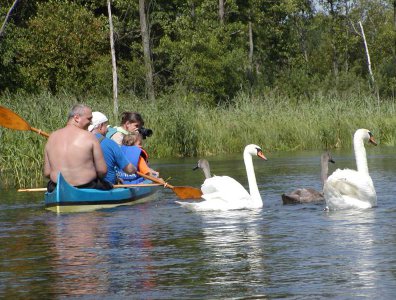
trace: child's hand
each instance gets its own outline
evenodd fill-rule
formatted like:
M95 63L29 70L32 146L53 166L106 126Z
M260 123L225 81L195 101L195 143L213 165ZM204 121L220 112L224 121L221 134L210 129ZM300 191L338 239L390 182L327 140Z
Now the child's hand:
M151 171L151 175L155 177L159 178L159 172L152 170Z

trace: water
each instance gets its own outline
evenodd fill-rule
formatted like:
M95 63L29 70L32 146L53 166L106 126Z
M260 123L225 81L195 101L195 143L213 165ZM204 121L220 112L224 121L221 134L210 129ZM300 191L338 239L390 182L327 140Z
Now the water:
M320 298L343 299L393 299L396 287L396 236L393 224L396 217L395 191L396 165L394 148L370 147L368 160L370 171L378 194L378 208L361 211L324 212L324 204L282 205L280 195L297 187L312 187L320 189L319 152L289 153L266 153L269 161L254 160L259 187L264 200L264 209L226 212L191 213L175 204L176 197L170 189L162 189L154 202L86 213L56 214L43 209L42 193L18 193L3 190L0 205L0 298L62 298L71 296L92 299L132 297L136 299L247 299L316 299ZM203 179L203 173L191 170L197 159L153 161L164 178L170 177L173 185L199 186ZM210 158L212 173L219 175L231 175L247 187L245 171L241 156ZM332 153L337 165L330 165L330 173L337 167L354 167L353 155L349 151Z

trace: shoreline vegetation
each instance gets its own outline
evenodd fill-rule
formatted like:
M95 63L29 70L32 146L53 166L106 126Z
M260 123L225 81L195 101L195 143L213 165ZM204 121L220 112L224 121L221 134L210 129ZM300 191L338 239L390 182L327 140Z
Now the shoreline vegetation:
M371 95L358 95L336 96L318 94L308 99L297 99L273 94L249 95L241 92L230 106L216 107L201 105L204 101L176 93L158 98L154 103L129 96L119 96L119 112L128 111L139 111L145 120L145 127L153 130L154 134L145 141L145 147L153 158L176 157L209 157L213 155L235 153L240 151L246 144L251 143L262 145L264 151L281 151L314 150L341 148L351 148L352 133L358 128L369 128L381 145L395 146L396 135L395 99L381 99L378 106L378 99ZM66 94L52 95L46 94L33 95L0 94L0 104L14 111L34 127L49 133L64 126L70 107L79 102L92 106L93 111L100 111L107 115L111 125L115 126L119 124L118 116L114 116L112 99L101 96L88 96L79 98ZM5 188L39 186L44 180L42 173L43 149L46 142L45 138L30 131L18 131L0 127L0 185Z

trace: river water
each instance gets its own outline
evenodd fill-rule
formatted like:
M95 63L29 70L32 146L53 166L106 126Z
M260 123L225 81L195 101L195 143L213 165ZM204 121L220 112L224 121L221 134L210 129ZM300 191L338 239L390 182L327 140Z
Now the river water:
M395 148L368 147L368 163L378 196L378 207L360 211L323 212L324 204L282 205L281 194L297 187L321 188L320 177L319 152L265 153L269 161L254 160L258 183L264 202L263 209L225 212L192 213L175 204L176 197L170 189L161 189L152 202L85 213L58 214L44 210L42 193L19 193L1 190L0 214L0 298L34 298L41 299L73 297L83 299L131 298L136 299L310 299L326 298L334 299L394 299L396 292L396 232L394 224L396 219L395 184L396 173ZM188 185L197 187L203 182L203 173L191 170L197 159L154 160L153 164L172 185ZM212 173L219 175L230 175L247 187L246 175L241 155L210 158ZM355 167L352 151L332 152L337 165L330 165L330 173L337 167Z

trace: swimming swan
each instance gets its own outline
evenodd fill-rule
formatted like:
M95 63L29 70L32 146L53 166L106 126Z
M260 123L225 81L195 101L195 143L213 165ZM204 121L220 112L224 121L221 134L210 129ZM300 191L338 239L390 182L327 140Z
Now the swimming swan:
M347 169L342 170L338 169L329 177L324 186L324 194L326 202L326 209L333 210L353 208L361 209L370 208L377 205L377 198L374 186L368 170L366 152L363 142L368 140L372 144L377 145L371 132L366 129L359 129L355 132L353 141L357 170L358 171Z
M243 156L248 179L250 195L241 184L234 179L228 176L214 176L205 180L201 187L203 194L204 201L192 203L190 202L175 202L186 208L193 211L204 211L219 210L223 211L228 210L261 208L263 205L262 199L257 185L252 158L253 155L265 160L267 160L259 146L252 144L245 146Z
M301 188L297 189L290 193L281 195L283 204L294 204L307 203L323 201L325 200L324 197L323 192L320 192L312 188ZM327 151L321 155L321 174L322 188L327 179L328 175L328 162L334 163L336 162L332 158L331 154Z

